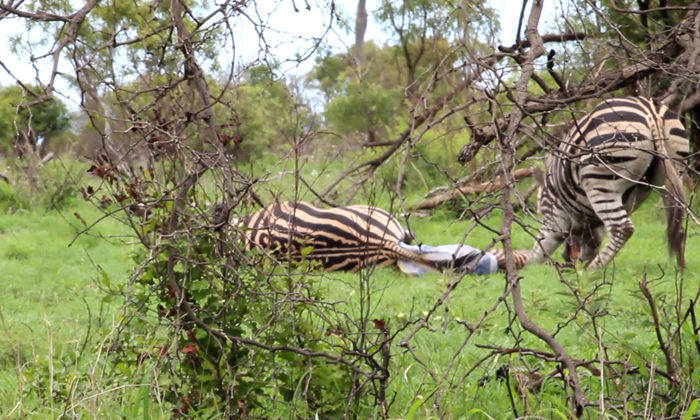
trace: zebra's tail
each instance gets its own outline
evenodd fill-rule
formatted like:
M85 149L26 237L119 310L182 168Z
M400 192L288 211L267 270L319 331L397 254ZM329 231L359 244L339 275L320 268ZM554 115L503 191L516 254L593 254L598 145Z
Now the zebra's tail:
M386 241L383 245L384 250L389 253L391 258L398 261L403 260L411 261L412 263L417 264L422 267L422 271L442 271L442 268L439 263L431 260L426 256L417 252L416 252L402 248L398 243L391 241ZM403 271L402 267L399 263L399 268Z
M659 150L663 164L666 176L665 189L661 190L667 217L667 240L670 254L675 255L679 266L684 268L685 264L684 252L685 232L683 227L684 221L686 200L681 179L674 167L668 151L667 144L668 139L665 139L659 142Z
M424 245L415 245L401 244L394 242L390 242L386 244L386 249L394 254L392 257L398 260L406 260L424 267L432 271L443 271L451 269L458 271L468 271L475 274L489 274L497 269L495 258L477 249L464 245L449 245L437 247L433 247ZM399 267L401 270L401 263Z

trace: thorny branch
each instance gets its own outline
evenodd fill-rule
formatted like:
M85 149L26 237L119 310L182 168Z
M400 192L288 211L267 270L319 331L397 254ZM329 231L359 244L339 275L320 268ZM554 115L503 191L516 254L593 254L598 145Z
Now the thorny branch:
M657 305L648 287L645 270L642 280L641 280L638 285L650 308L655 329L656 337L667 362L667 371L674 384L678 384L679 380L677 374L678 364L673 355L671 349L671 341L664 340L661 330L660 321Z
M539 20L542 12L543 0L533 0L532 6L527 25L526 36L532 47L522 57L522 73L515 86L516 96L515 106L510 116L510 122L506 136L499 136L502 161L503 187L504 192L501 198L503 213L502 231L503 235L502 241L506 259L506 275L509 283L512 288L512 297L514 309L523 328L544 341L549 345L568 370L570 379L570 384L574 393L573 405L577 416L581 417L587 401L582 392L574 362L557 340L532 321L528 316L523 302L519 276L515 264L511 239L511 231L514 217L512 203L510 199L510 192L515 182L512 174L514 163L513 147L520 122L525 115L524 105L528 96L528 83L534 72L534 61L545 53L544 44L538 32Z

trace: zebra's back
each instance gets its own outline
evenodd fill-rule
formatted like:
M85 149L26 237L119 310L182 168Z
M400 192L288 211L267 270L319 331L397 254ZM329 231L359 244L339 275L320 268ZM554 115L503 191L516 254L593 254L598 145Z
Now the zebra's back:
M372 206L356 205L325 210L306 202L287 201L266 207L250 215L246 222L246 249L257 247L267 251L272 251L277 258L297 260L306 259L320 262L325 271L349 271L354 272L369 265L386 266L392 264L399 258L422 261L421 258L401 248L398 243L407 237L406 231L397 220L386 211Z

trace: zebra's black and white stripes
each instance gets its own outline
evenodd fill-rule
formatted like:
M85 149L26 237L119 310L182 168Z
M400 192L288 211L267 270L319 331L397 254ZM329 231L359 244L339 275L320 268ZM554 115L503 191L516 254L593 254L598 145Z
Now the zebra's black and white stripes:
M452 267L465 269L478 264L491 264L496 270L496 261L489 255L483 262L481 252L473 249L461 253L453 260L443 252L417 252L410 246L411 236L391 214L377 207L358 205L320 209L307 202L288 201L270 205L261 209L242 220L234 221L235 225L243 229L246 241L245 250L256 248L268 252L277 260L307 260L319 262L325 271L346 271L355 272L370 266L389 266L400 260L410 262L414 265L399 264L400 269L418 272L439 271Z
M374 263L378 266L390 265L399 257L411 258L409 254L398 246L398 242L408 240L408 234L400 224L388 213L381 209L360 205L334 208L330 210L319 209L309 203L287 201L265 207L252 214L240 223L245 227L246 250L250 250L254 247L271 252L278 259L299 261L303 258L320 262L325 271L355 271Z
M634 226L629 217L648 197L652 189L658 188L662 195L667 215L667 236L670 252L677 256L679 264L684 265L684 240L683 223L685 201L682 183L672 160L679 162L689 155L689 145L685 129L675 113L668 108L650 99L626 97L606 100L598 105L571 129L559 146L547 157L544 183L538 196L538 204L543 221L538 240L532 250L534 254L527 264L540 264L557 249L566 238L572 238L581 246L579 259L588 262L590 267L602 267L610 262L633 234ZM608 245L599 252L606 230L609 234Z
M520 269L527 265L528 261L533 257L532 251L528 250L513 250L513 257L516 269ZM497 262L497 266L499 270L506 270L505 255L505 250L502 248L493 248L488 251L489 254L493 255Z

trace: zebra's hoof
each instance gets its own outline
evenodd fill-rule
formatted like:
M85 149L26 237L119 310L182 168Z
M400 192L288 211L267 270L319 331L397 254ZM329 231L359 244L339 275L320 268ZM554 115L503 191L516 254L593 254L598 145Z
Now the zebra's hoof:
M562 270L566 271L570 271L575 270L575 262L573 261L569 261L563 263L555 262L556 267Z
M603 267L603 266L602 262L598 259L596 258L588 264L587 264L585 268L588 269L595 269Z

